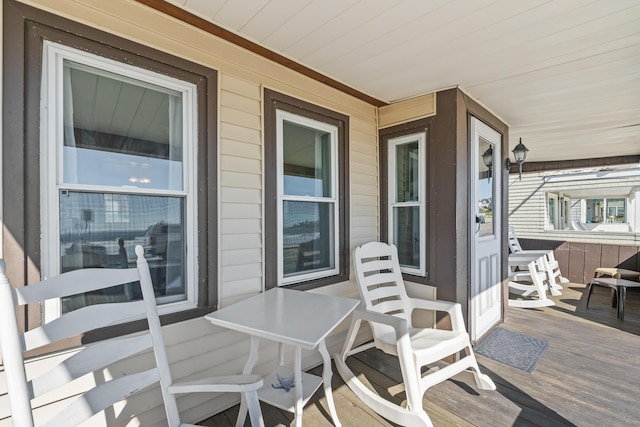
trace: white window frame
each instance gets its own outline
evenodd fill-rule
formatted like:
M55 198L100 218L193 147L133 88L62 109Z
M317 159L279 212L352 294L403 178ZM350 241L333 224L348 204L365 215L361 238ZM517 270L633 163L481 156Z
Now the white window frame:
M186 245L185 282L186 300L176 301L162 297L158 298L158 310L161 315L196 308L197 304L197 209L196 191L197 187L197 92L194 84L127 64L109 59L50 41L43 41L43 70L41 94L40 166L41 210L41 275L43 279L60 274L59 193L61 189L89 192L182 197L185 201L185 235ZM118 187L63 183L63 65L65 60L71 61L124 76L181 93L183 102L183 191L148 189L141 189L134 186ZM61 315L61 300L50 300L45 304L44 319L47 323Z
M387 196L388 202L388 241L395 244L394 225L394 207L406 207L419 206L420 257L419 268L412 268L401 265L401 271L405 273L414 275L425 276L426 272L426 160L426 132L419 133L393 138L388 140L388 192ZM418 144L419 171L418 176L418 202L396 202L397 198L396 171L396 146L414 142L417 140Z
M560 196L558 193L554 193L548 192L546 195L546 203L545 208L546 220L545 222L547 230L556 230L560 229L559 224L559 204ZM551 218L549 207L550 202L553 202L554 206L553 218Z
M276 110L276 143L277 147L276 160L277 166L276 170L277 174L277 238L278 262L277 271L278 277L276 286L284 286L336 275L340 272L339 239L340 226L339 215L340 210L338 192L339 167L338 160L338 128L330 124L305 117L282 110ZM305 274L299 274L284 278L283 242L283 201L293 201L333 203L333 231L332 240L334 263L333 268L316 271ZM331 176L331 197L293 196L284 194L284 178L283 147L284 125L285 121L316 129L330 134Z

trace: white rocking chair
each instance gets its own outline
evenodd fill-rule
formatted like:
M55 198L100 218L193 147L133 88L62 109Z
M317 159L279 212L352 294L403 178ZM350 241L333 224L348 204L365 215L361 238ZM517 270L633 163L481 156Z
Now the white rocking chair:
M432 426L431 420L424 410L422 404L423 395L431 387L470 368L479 389L495 390L495 383L486 375L481 373L473 352L464 323L460 304L450 302L408 298L400 270L396 246L374 241L357 248L354 253L354 264L363 306L354 312L343 351L334 357L338 372L354 393L368 406L382 416L402 426ZM368 388L355 376L345 362L348 356L374 346L387 353L398 357L407 396L406 407L393 404ZM449 314L453 330L440 330L433 328L417 328L413 326L411 316L413 309L441 311ZM368 344L352 349L362 320L370 323L374 338L373 344ZM456 357L464 350L467 355L456 361L422 375L421 367L434 364L443 365L442 359L452 356Z
M196 392L241 392L247 400L252 426L264 426L256 391L263 385L262 377L255 375L235 375L222 377L200 378L194 381L179 383L172 382L149 269L142 246L136 246L137 268L125 269L86 269L71 271L38 283L19 288L12 288L5 274L5 264L0 258L0 344L9 397L13 425L22 427L43 426L75 426L152 385L160 383L168 425L174 427L190 425L181 423L175 395ZM15 308L45 301L104 289L123 284L130 284L139 280L144 300L90 305L64 314L59 318L25 333L19 333ZM35 378L27 379L24 362L24 353L96 329L146 318L150 329L147 333L96 342L79 349L75 354ZM34 417L32 399L59 388L66 388L69 393L67 384L95 371L97 384L87 386L91 381L81 382L76 390L82 394L69 400L68 406L64 407L64 400L50 406L50 412L57 408L61 411L42 421L39 411ZM155 357L141 358L124 369L110 369L113 364L151 349ZM137 414L129 409L114 416L119 426ZM142 359L156 362L143 367ZM145 424L144 418L137 421Z
M553 295L560 295L562 288L561 283L569 283L568 279L562 276L558 262L555 258L553 250L539 251L535 251L523 250L516 235L514 226L508 226L508 244L510 252L511 253L544 252L543 263L544 263L543 267L549 279L550 285L551 286L550 291ZM522 270L526 270L526 266L522 266Z

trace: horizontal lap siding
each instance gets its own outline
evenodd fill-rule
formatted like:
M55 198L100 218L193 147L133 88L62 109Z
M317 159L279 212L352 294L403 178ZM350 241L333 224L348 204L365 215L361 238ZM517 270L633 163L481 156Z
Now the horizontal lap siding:
M242 248L231 247L221 244L220 251L220 278L219 295L221 307L227 305L240 297L257 293L262 290L263 261L262 244L262 197L263 192L262 167L262 126L261 93L259 83L247 81L221 72L220 87L220 232L222 242L238 239L251 242L251 246Z
M214 37L202 31L172 19L141 4L126 0L31 0L26 3L217 70L219 78L217 142L218 146L219 278L212 280L211 286L218 286L221 307L261 291L264 287L263 208L263 115L262 96L264 88L269 88L336 111L349 116L350 155L349 162L351 252L357 245L379 238L378 157L376 111L375 107ZM163 327L175 380L241 372L248 352L249 342L247 336L215 327L200 318ZM187 420L202 419L237 402L237 394L209 395L179 397L179 405ZM123 417L132 414L139 416L138 422L145 426L164 425L164 415L158 390L152 389L121 408ZM352 284L340 284L314 291L357 298L357 288ZM265 344L257 370L263 373L272 368L277 347ZM10 426L6 392L0 388L0 427ZM341 336L328 339L331 354L341 347ZM318 355L305 352L303 365L318 364ZM48 359L30 360L30 368L38 369L49 363ZM38 416L46 418L48 410L44 407L37 410ZM129 361L132 367L142 362L146 356ZM95 425L107 425L110 421L96 420ZM5 380L0 369L0 385ZM43 406L56 404L44 402Z
M379 196L378 173L378 152L376 127L365 121L356 119L351 121L351 149L350 168L351 208L350 212L351 230L351 249L369 241L379 240Z

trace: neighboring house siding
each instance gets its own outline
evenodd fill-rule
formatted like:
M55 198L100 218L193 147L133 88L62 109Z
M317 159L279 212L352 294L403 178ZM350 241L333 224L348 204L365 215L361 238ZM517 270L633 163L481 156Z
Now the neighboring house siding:
M509 174L509 225L514 226L518 238L620 245L640 245L640 232L627 232L597 231L587 232L568 229L562 230L554 230L546 229L546 193L566 193L570 194L572 190L583 190L590 187L601 189L629 188L637 190L640 186L640 177L627 177L607 178L605 173L601 174L606 177L601 179L553 181L548 182L543 179L547 176L556 176L558 172L534 172L523 174L520 181L517 174ZM637 223L636 212L637 206L633 207L632 203L636 198L633 192L628 194L627 217L628 222ZM579 220L579 206L572 206L570 214L571 220ZM572 199L571 204L575 203L578 199Z
M262 98L263 88L267 87L344 114L350 117L350 146L351 246L349 252L359 244L379 238L379 226L377 120L375 107L311 79L152 10L141 4L125 0L52 2L48 0L38 0L25 3L212 68L219 71L218 177L220 187L207 189L219 193L219 278L212 278L211 286L218 286L220 306L224 306L262 291L264 287L263 210L263 139ZM201 319L194 319L164 327L172 370L176 380L192 377L241 372L249 350L249 341L247 336L216 327ZM180 397L179 403L187 421L202 419L236 403L239 396L225 393L212 401L208 395ZM144 426L163 425L164 417L159 390L153 389L119 408L125 414L137 414ZM4 374L0 366L0 427L11 426ZM312 291L358 298L357 291L353 283L343 283ZM276 346L265 343L257 370L264 373L272 368L276 354ZM29 360L28 369L37 370L54 359L49 357ZM332 354L341 347L341 334L328 339L329 350ZM319 355L306 352L302 364L311 366L320 362ZM47 419L49 402L36 410L36 417ZM128 362L135 365L150 355L141 355ZM97 420L94 425L109 424L104 420ZM70 387L69 397L78 389ZM345 325L339 331L344 333Z

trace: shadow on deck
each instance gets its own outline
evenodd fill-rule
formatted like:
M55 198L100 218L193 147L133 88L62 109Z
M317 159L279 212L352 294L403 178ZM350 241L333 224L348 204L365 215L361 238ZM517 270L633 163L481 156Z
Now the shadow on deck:
M624 321L617 320L608 289L597 287L586 310L586 285L569 283L563 286L562 296L553 297L556 306L537 309L510 308L504 328L548 340L550 345L535 371L531 374L479 355L478 360L482 368L496 383L497 391L477 390L475 384L454 379L441 383L427 391L422 402L435 427L456 426L637 426L640 422L640 407L637 396L640 385L640 291L628 290ZM398 360L372 348L347 360L355 374L364 374L373 390L397 403L404 401L404 390L400 382ZM370 410L348 389L334 368L333 387L338 416L344 426L394 426ZM331 426L323 392L319 391L304 409L303 421L305 426ZM266 426L294 426L292 414L262 404ZM203 426L234 426L238 406L202 422ZM312 370L317 375L322 371L319 367Z

